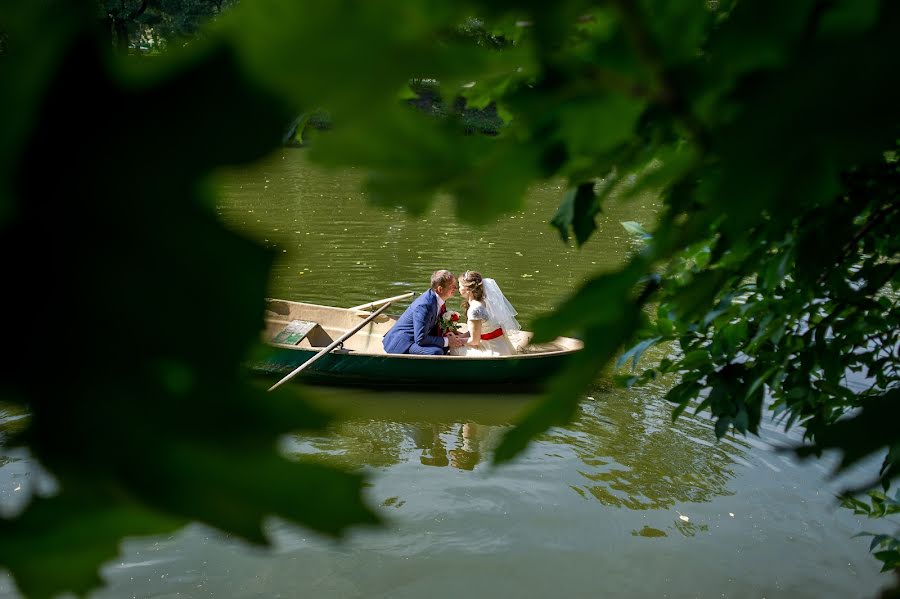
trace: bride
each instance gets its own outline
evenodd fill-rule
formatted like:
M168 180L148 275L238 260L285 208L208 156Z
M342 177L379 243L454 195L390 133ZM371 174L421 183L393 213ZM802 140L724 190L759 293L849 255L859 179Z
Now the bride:
M464 299L462 307L466 311L469 334L469 339L463 347L450 349L450 354L456 356L483 357L512 355L517 353L516 348L510 340L510 336L516 335L521 329L515 318L517 312L504 296L494 279L482 277L480 273L473 271L467 271L458 279L459 293Z

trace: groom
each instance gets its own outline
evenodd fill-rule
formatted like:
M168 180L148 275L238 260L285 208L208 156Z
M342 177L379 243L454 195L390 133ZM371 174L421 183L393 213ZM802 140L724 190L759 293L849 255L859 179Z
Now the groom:
M446 310L445 303L457 289L457 282L452 273L446 270L438 270L431 276L431 289L422 294L410 305L383 339L383 343L386 353L394 354L443 355L451 348L461 347L466 341L465 336L449 333L447 337L442 336L438 325L441 314Z

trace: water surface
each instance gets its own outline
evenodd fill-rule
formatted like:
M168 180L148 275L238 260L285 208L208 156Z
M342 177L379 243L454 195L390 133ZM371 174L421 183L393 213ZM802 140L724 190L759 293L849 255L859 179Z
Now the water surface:
M535 397L484 393L465 381L429 392L383 392L313 389L316 399L345 417L325 434L284 439L284 452L367 472L371 482L366 496L388 522L383 529L358 529L340 544L274 519L269 526L275 549L262 551L197 524L170 537L127 540L123 555L103 569L109 586L95 597L589 597L872 597L891 580L878 575L879 564L867 554L867 541L851 537L873 525L837 507L832 494L841 486L827 479L829 460L800 464L776 449L797 440L768 423L761 438L728 437L718 442L707 419L686 414L672 424L663 384L635 390L618 389L601 379L585 393L576 422L547 433L511 465L493 469L488 462L500 436ZM303 150L288 150L256 167L223 175L219 213L225 223L277 251L269 296L347 307L409 291L423 292L433 269L477 270L496 279L525 322L554 306L589 276L618 265L637 247L619 223L628 219L651 225L659 208L650 197L605 207L596 235L582 250L562 243L548 223L564 190L553 184L532 188L521 211L482 228L460 223L447 199L439 202L420 219L409 219L400 209L382 210L367 205L356 171L330 172L309 164ZM0 500L11 501L28 470L20 459L0 463ZM0 589L2 596L15 596L8 579Z

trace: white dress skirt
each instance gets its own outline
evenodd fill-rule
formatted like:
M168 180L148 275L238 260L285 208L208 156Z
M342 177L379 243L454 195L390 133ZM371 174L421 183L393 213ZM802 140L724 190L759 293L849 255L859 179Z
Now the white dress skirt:
M492 333L502 327L493 320L485 307L481 302L473 301L467 311L467 321L480 320L481 326L482 338L477 346L466 346L450 349L450 355L472 357L488 357L514 355L518 352L505 332L496 337L489 339L483 339L484 336Z

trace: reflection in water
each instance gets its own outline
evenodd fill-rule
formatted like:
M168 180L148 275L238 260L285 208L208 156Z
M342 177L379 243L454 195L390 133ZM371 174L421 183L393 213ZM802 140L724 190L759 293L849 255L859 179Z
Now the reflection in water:
M671 423L669 407L656 394L617 389L603 392L595 390L591 396L597 398L583 402L579 419L567 428L555 430L548 436L557 443L570 447L586 466L579 474L588 482L571 487L584 497L592 496L605 505L638 510L670 508L678 502L708 502L714 497L733 494L726 486L734 475L733 466L745 450L735 443L716 442L712 429L706 422L685 415Z
M8 447L11 437L22 433L31 418L24 409L15 404L0 402L0 458L0 516L11 517L21 512L35 495L48 495L57 491L57 483L32 457L27 447Z
M668 537L667 533L661 530L646 525L641 529L632 531L632 536L639 536L649 538L653 538Z
M306 434L297 434L289 451L345 468L354 469L362 467L383 468L406 462L417 462L423 466L442 467L450 466L462 470L472 471L489 453L507 427L485 425L470 421L457 423L423 422L402 423L370 420L366 421L348 420L335 425L324 435L315 436Z
M454 467L465 470L474 470L475 465L479 462L482 452L480 450L481 441L478 436L480 428L476 423L468 422L459 426L457 438L458 444L455 449L450 450L451 463ZM489 427L484 427L485 430L489 430Z
M384 468L404 461L403 452L408 440L406 425L394 422L348 420L335 425L326 434L318 436L299 434L295 439L300 443L300 453L313 456L322 461L347 469L354 469L364 466L375 468Z
M300 434L294 436L286 451L349 469L365 467L386 468L403 463L416 463L423 466L456 468L470 471L490 457L490 453L516 416L533 397L521 396L427 394L414 392L388 391L375 394L364 390L314 388L301 391L326 409L338 413L343 418L322 435Z
M678 518L674 520L674 525L683 536L690 537L696 536L700 532L707 532L710 527L706 524L696 524Z
M441 437L441 433L437 424L429 424L415 427L415 448L423 450L419 460L423 465L443 467L449 465L449 460L447 456L447 450Z
M23 431L28 422L28 416L27 412L16 404L0 401L0 444L6 444L10 435L14 435Z
M625 390L594 387L582 403L579 418L569 426L556 428L544 435L532 450L558 456L573 455L579 462L576 480L559 479L558 484L571 489L584 498L594 498L603 505L637 510L668 509L681 502L707 502L715 497L732 495L728 487L736 463L744 463L747 444L730 440L717 442L708 421L686 415L671 423L669 406L660 398L666 389ZM529 398L493 396L464 400L455 395L386 394L375 399L338 393L325 402L343 411L346 419L321 436L300 435L295 438L294 452L350 469L369 467L383 469L399 464L407 464L472 471L480 464L489 462L494 448ZM696 534L695 526L678 520L675 526L684 534ZM475 405L493 405L497 410L476 412Z
M492 442L503 427L481 425L470 421L451 425L423 424L416 426L416 448L422 450L419 460L422 465L443 467L448 465L463 470L473 470L481 460L486 451L493 448Z

